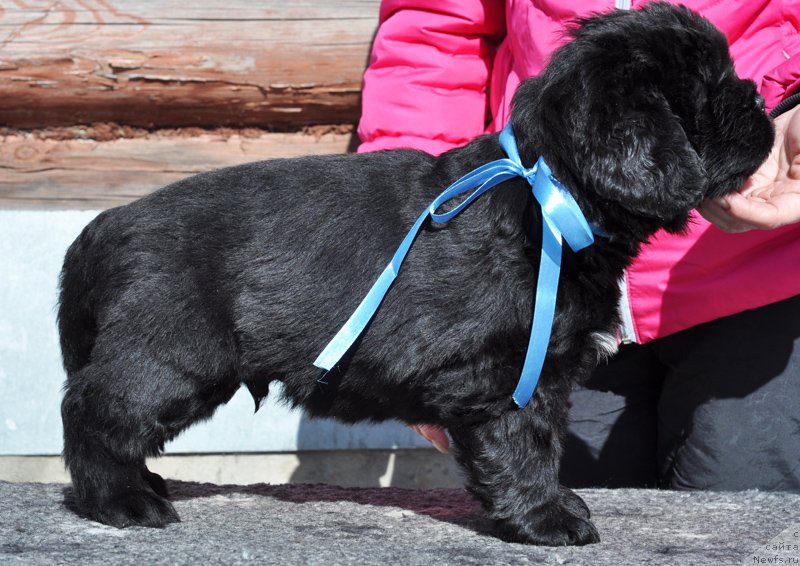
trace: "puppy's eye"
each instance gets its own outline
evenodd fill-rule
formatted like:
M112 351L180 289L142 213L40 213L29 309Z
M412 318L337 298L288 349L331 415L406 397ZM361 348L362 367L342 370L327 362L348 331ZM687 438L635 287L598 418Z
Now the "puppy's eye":
M765 100L760 94L756 94L755 97L755 104L757 108L761 111L765 111L766 106L765 105Z

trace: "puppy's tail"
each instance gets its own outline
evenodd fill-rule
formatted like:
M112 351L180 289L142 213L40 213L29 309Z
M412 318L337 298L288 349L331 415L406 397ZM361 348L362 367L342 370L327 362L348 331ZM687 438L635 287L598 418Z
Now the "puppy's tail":
M88 249L90 227L87 227L67 250L59 282L60 290L58 312L58 326L63 363L69 376L89 363L91 352L97 336L97 327L93 306L89 259L90 253Z

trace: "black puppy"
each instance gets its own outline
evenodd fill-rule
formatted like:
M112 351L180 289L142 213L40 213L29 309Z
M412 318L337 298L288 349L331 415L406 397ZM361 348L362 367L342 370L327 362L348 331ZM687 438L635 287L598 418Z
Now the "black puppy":
M287 400L311 414L346 421L398 419L408 423L435 423L449 430L470 489L506 540L553 545L593 543L599 539L583 500L557 482L562 438L567 420L567 398L573 384L587 377L617 325L618 280L642 243L658 229L681 230L702 198L735 191L769 154L774 134L753 83L736 77L724 36L707 21L684 8L652 3L646 9L587 18L573 32L574 40L556 52L542 77L525 82L515 95L512 123L525 167L543 155L589 220L608 234L581 252L565 251L552 334L538 390L527 408L519 409L512 400L529 336L541 241L541 211L524 179L507 180L446 225L428 222L377 315L346 358L321 384L313 360L362 299L417 216L446 185L483 164L505 156L495 135L487 135L437 158L413 151L277 160L220 170L181 181L129 205L104 212L90 224L68 250L62 275L59 320L64 361L68 376L62 409L67 460L80 513L109 525L161 526L178 519L159 476L148 471L144 462L187 426L208 417L244 383L259 404L273 379L283 382Z

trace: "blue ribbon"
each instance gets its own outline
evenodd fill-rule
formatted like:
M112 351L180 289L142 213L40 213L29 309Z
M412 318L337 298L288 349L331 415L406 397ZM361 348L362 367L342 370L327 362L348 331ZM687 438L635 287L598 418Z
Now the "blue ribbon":
M329 371L335 367L362 333L376 312L397 275L408 252L428 216L435 222L444 223L455 217L485 192L502 182L517 177L524 177L531 185L533 195L542 207L543 227L542 250L537 285L531 334L520 378L513 396L515 403L521 408L525 407L534 393L544 362L553 322L562 255L562 236L573 251L578 251L594 243L593 232L574 199L554 176L542 156L531 169L522 166L510 122L501 132L499 140L508 157L491 162L474 170L458 180L437 196L415 223L403 240L389 263L360 304L339 331L314 361L314 366ZM447 201L472 189L475 190L464 201L446 213L435 212Z

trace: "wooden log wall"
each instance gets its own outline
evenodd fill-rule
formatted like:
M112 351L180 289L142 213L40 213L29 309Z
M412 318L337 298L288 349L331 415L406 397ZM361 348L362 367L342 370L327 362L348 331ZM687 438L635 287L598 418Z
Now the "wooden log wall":
M281 156L343 152L353 147L352 130L359 117L361 79L377 22L379 0L305 0L288 2L273 0L208 0L164 2L153 0L0 0L0 208L104 207L129 201L185 174L242 162Z

